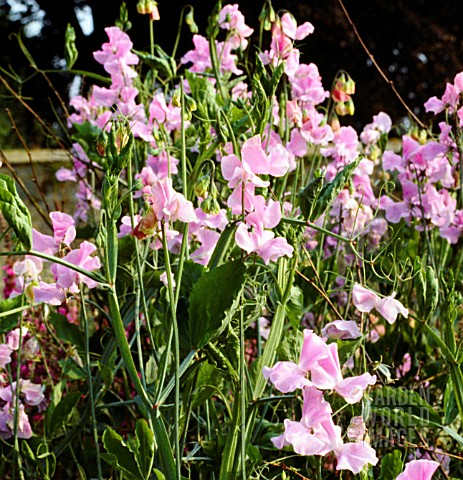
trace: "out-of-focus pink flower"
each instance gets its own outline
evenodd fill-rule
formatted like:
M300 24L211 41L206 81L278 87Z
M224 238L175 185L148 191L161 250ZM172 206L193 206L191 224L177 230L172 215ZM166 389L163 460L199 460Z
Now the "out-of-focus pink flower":
M359 416L355 416L351 418L349 426L347 430L347 435L350 441L359 441L363 440L367 430L363 417Z
M58 287L56 283L49 284L42 281L40 281L38 286L33 286L34 297L34 301L38 303L45 303L56 306L61 305L65 301L66 297L65 292L62 288Z
M13 351L7 344L0 344L0 368L4 369L7 364L11 363L11 355Z
M322 336L334 339L353 339L361 337L361 333L355 321L337 320L326 325L322 330Z
M22 328L17 328L9 332L6 337L6 342L11 349L12 350L18 350L20 346L19 341L20 337L20 335L23 342L28 332L28 328L26 327L20 327Z
M352 297L354 305L359 311L367 313L371 311L379 303L380 297L370 290L365 288L358 284L355 284L352 290Z
M0 438L4 439L8 439L12 437L14 432L15 409L13 404L7 401L0 412ZM24 406L20 402L17 417L17 436L21 439L29 439L32 435L32 431L28 417L24 410Z
M432 476L439 466L439 463L435 461L422 459L423 460L414 460L407 463L403 472L398 476L396 480L431 480Z

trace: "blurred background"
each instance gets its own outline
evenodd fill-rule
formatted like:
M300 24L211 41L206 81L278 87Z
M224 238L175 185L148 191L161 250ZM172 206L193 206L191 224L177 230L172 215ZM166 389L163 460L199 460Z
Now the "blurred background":
M463 69L463 2L451 0L395 0L345 0L344 4L371 53L410 107L420 119L426 122L431 118L424 113L423 103L432 95L441 96L447 82ZM93 59L92 52L98 50L107 39L104 28L113 25L119 17L120 2L112 0L0 0L0 76L25 98L44 120L58 127L54 112L63 113L57 98L41 75L36 74L19 47L16 35L20 32L22 40L39 67L46 70L63 70L65 66L64 55L64 37L67 24L71 24L76 30L79 56L74 69L93 71L105 75L103 68ZM299 24L309 20L315 27L315 32L303 41L301 62L317 64L327 90L338 70L345 69L357 83L357 92L354 98L356 109L355 116L346 121L359 130L379 111L386 111L396 123L406 122L407 113L391 89L381 77L360 45L337 0L316 0L294 1L274 0L273 5L275 11L286 9L293 13ZM20 148L5 109L10 109L30 148L40 148L52 146L30 114L11 97L4 84L0 84L0 148ZM160 21L155 23L155 39L169 54L172 50L178 29L180 12L186 2L175 0L159 0ZM127 6L132 27L129 34L137 50L147 50L149 42L148 16L136 14L136 0L127 0ZM49 73L53 85L66 103L71 95L84 91L91 81L76 82L74 75L63 73ZM260 0L236 1L249 24L257 32L259 27L258 16L263 5ZM205 33L207 17L216 2L209 0L198 0L189 2L195 9L195 19L201 34ZM192 47L192 35L183 24L177 59Z

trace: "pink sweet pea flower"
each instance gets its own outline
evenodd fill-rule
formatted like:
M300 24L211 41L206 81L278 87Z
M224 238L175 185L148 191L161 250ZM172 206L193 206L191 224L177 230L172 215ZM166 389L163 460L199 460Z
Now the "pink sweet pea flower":
M349 443L345 443L337 447L334 453L337 459L337 463L336 470L349 470L355 474L358 474L366 464L376 465L378 461L375 450L365 442L361 441L359 442Z
M163 178L154 184L151 188L151 192L148 200L153 206L155 216L157 220L166 222L179 220L183 222L192 222L196 217L192 203L185 198L182 194L175 191L172 186L172 179L168 178Z
M355 284L352 291L352 297L354 305L357 309L361 312L369 313L372 309L376 307L380 300L379 296L373 292L358 284Z
M7 402L0 412L0 438L4 439L8 439L12 437L14 432L15 410L14 406L9 402ZM29 439L32 435L32 431L28 417L24 410L24 406L20 402L17 417L18 426L17 435L19 439Z
M38 286L34 286L33 290L34 294L34 301L38 303L46 303L51 305L58 306L64 302L66 298L65 291L61 288L58 287L56 283L48 284L44 282L40 281Z
M63 289L71 291L73 293L77 293L79 290L78 284L82 282L86 284L90 288L95 288L98 283L88 277L60 264L54 264L51 268L52 273L55 274L57 286ZM62 259L68 262L90 272L99 269L101 265L99 258L89 256L97 250L96 246L85 240L79 247L79 249L73 250Z
M285 35L293 40L302 40L314 31L314 27L310 22L306 22L298 27L295 18L289 13L285 13L281 18L281 27L284 34Z
M11 355L14 351L6 344L0 344L0 368L4 369L5 368L7 364L11 363Z
M349 403L355 403L359 401L368 385L375 385L376 377L366 373L362 375L343 379L341 371L336 342L328 345L318 336L307 328L304 332L304 341L298 365L292 362L279 362L272 368L264 367L263 372L265 378L269 380L283 393L288 393L304 386L312 385L320 389L333 389L342 396ZM311 375L310 381L306 378L309 371Z
M406 319L408 316L408 310L399 301L395 299L395 292L390 296L380 299L380 297L373 292L358 284L355 284L352 291L353 295L353 302L356 308L361 312L369 313L371 310L375 309L391 324L395 322L399 313L401 313Z
M285 238L281 237L275 238L275 234L269 230L265 230L262 225L253 228L242 223L238 227L235 236L235 238L237 245L248 253L255 253L261 257L267 265L271 261L275 261L282 256L286 256L291 257L295 248L288 244Z
M6 337L6 341L11 350L18 350L20 346L19 343L20 335L23 342L25 340L24 339L28 332L28 328L26 327L22 327L21 329L17 328L9 332Z
M54 235L54 239L56 244L65 243L68 247L76 237L76 231L74 225L74 219L68 214L56 211L58 212L51 212L49 216L51 218L53 227Z
M232 34L230 41L234 49L235 48L240 48L244 50L249 42L245 39L252 34L254 30L246 25L244 15L239 11L239 7L237 4L231 5L230 4L223 7L219 14L218 24L223 29L229 30Z
M323 337L327 337L333 339L353 339L361 337L361 333L355 321L336 320L328 324L323 328L321 333Z
M392 296L385 297L379 301L375 308L388 322L388 323L393 324L396 320L399 313L403 315L406 319L408 316L408 311L399 301L394 299L395 291Z
M430 460L420 459L422 460L414 460L407 463L403 472L398 476L396 480L431 480L432 476L439 466L438 462Z

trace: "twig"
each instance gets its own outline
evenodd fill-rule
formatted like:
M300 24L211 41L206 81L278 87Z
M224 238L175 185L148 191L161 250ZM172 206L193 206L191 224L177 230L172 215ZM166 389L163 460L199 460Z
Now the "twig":
M404 100L397 90L392 79L391 81L378 64L361 37L355 25L350 17L346 8L342 0L337 0L340 5L360 44L365 51L370 60L386 83L390 86L394 93L402 104L409 114L414 120L421 128L426 129L426 127L413 112Z
M36 186L40 196L43 202L48 213L50 213L50 209L47 202L46 198L42 190L39 185L37 174L33 163L31 154L29 149L22 136L12 115L10 110L6 109L7 113L12 125L12 127L21 143L28 157L33 177L33 180Z
M302 278L313 286L327 302L339 319L343 319L343 317L336 308L327 295L316 283L311 280L298 270L296 268L295 272Z
M57 143L63 150L67 150L66 146L62 142L59 138L53 131L41 118L24 100L22 96L17 93L0 74L0 80L11 94L29 111L44 129L46 131L52 136Z
M3 162L8 169L11 173L15 180L20 186L26 195L28 199L32 204L36 210L51 230L53 229L51 220L45 213L37 202L30 193L25 185L21 179L17 174L7 158L4 153L0 147L0 157L2 158Z

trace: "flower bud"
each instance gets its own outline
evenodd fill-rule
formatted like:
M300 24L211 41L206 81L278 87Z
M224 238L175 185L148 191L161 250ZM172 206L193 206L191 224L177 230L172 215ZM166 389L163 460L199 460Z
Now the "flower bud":
M152 0L140 0L137 4L137 12L141 14L149 14L152 21L153 20L159 20L160 18L157 1Z
M220 211L220 206L216 198L210 196L203 200L200 206L202 211L207 214L217 215Z
M194 185L194 192L197 197L205 198L207 196L209 189L210 180L210 176L208 175L203 175L203 176L196 180L195 184Z

